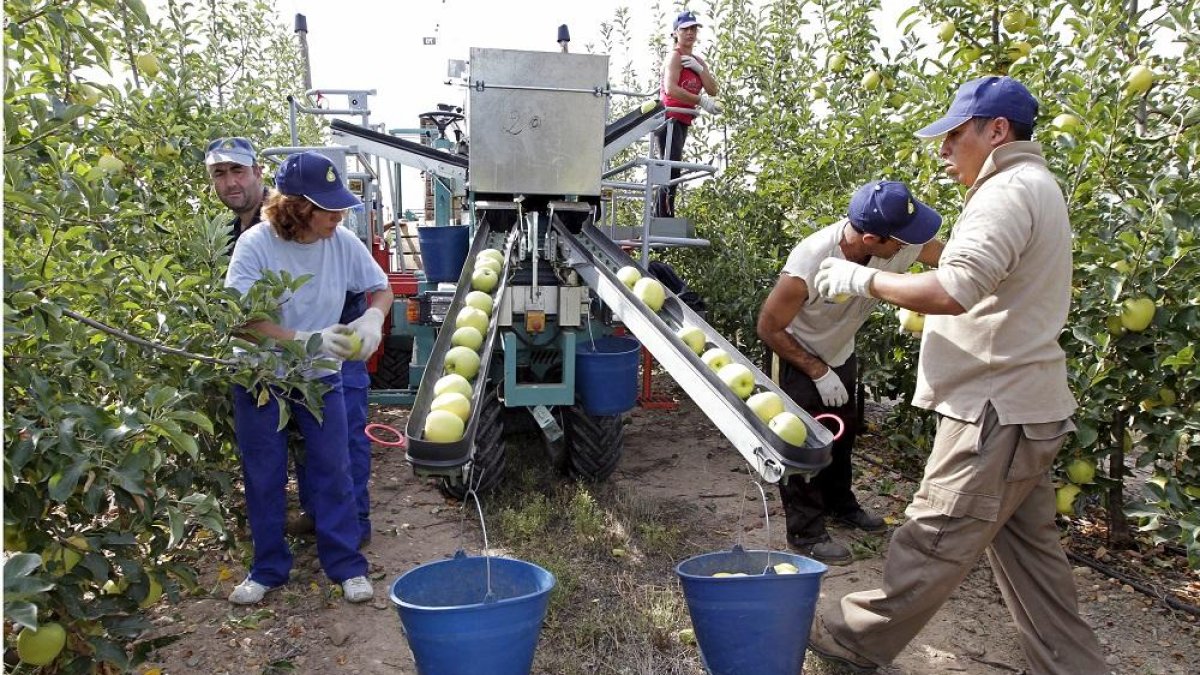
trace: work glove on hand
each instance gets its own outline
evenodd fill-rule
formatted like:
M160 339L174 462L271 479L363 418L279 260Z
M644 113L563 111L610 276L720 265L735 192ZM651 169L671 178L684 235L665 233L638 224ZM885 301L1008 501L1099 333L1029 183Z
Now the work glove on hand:
M723 110L722 106L713 98L706 93L703 92L700 94L699 107L710 114L720 114Z
M319 331L296 331L294 339L306 345L313 335L319 335L321 340L320 353L345 360L352 351L352 346L348 331L348 327L342 324L336 324Z
M866 297L871 297L870 286L872 280L878 269L866 267L849 261L836 258L828 257L822 261L814 280L819 294L826 299L833 299L841 295L848 295Z
M383 312L375 307L367 308L362 316L348 324L348 328L358 335L361 340L361 346L357 353L351 357L356 360L366 360L375 352L381 342L383 322L385 318Z
M823 376L814 380L816 386L824 404L826 407L835 408L846 404L849 400L849 395L845 387L836 373L830 368Z
M683 55L681 58L681 63L682 67L693 71L698 75L703 74L706 70L706 69L699 59L691 55Z

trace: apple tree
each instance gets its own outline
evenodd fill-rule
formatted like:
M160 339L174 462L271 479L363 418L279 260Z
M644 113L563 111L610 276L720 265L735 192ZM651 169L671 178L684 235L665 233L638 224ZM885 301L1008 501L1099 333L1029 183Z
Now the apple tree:
M62 672L89 672L98 664L125 671L152 645L127 646L146 625L136 610L194 589L194 550L205 541L235 543L225 526L239 468L232 448L228 390L232 381L251 387L279 381L273 373L242 366L233 354L234 330L249 318L274 311L267 292L241 299L222 289L230 217L212 197L203 166L203 147L215 135L250 135L263 145L288 145L285 96L301 86L297 51L268 3L167 3L153 19L140 1L88 0L68 4L44 0L5 0L4 306L4 536L6 552L24 554L22 593L5 595L5 619L28 627L54 620L66 628L66 648L57 663ZM316 127L304 127L306 142L316 141ZM263 73L252 72L255 63L272 65Z

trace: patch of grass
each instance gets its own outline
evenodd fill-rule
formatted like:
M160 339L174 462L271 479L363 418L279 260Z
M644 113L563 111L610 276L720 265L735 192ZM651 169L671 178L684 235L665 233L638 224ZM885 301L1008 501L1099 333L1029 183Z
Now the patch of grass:
M598 506L595 498L584 484L576 484L576 488L570 500L568 510L570 523L578 535L589 541L597 540L605 534L607 522L604 511Z

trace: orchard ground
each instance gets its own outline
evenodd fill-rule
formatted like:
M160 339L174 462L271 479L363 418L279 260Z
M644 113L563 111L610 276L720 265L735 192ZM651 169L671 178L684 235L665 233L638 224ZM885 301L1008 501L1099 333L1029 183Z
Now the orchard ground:
M624 458L612 480L600 485L579 485L556 476L545 465L536 435L510 436L509 480L484 502L493 551L547 565L559 578L534 664L534 673L560 675L603 673L700 675L703 671L696 647L681 639L680 631L691 626L672 567L691 555L728 548L740 538L749 549L768 546L760 498L738 453L686 396L675 411L634 409L626 429ZM389 595L391 581L411 566L447 557L460 548L477 555L483 538L473 508L465 517L459 502L445 498L432 482L414 477L401 452L375 447L372 485L374 537L364 551L370 563L376 598L366 605L347 605L319 570L311 541L294 540L297 555L291 583L254 608L232 607L224 598L245 573L240 558L215 550L197 552L203 591L152 609L153 637L178 636L176 641L159 649L139 672L160 668L162 673L416 673ZM1200 621L1085 567L1075 568L1082 614L1096 629L1113 674L1179 674L1200 672ZM884 674L959 673L1020 673L1025 666L1011 621L985 562L981 562L927 627ZM1186 572L1185 560L1160 551L1124 554L1098 552L1077 521L1063 537L1069 547L1118 567L1150 573L1147 583L1165 586L1194 605L1200 592L1200 574ZM851 543L857 559L849 566L831 568L822 585L822 606L851 590L871 588L879 583L888 537L834 529L834 535ZM858 460L855 486L859 499L896 525L915 486L899 475ZM783 517L776 490L767 485L773 549L783 546ZM408 411L397 408L374 408L372 419L402 428ZM810 655L805 673L833 672ZM868 432L862 444L868 454L881 445Z

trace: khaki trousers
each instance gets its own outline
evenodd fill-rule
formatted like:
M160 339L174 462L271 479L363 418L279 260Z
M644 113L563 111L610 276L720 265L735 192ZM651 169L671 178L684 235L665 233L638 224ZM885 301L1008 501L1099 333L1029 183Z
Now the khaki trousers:
M1078 613L1074 582L1054 521L1055 503L1049 472L1056 455L1074 425L1069 421L1042 424L1000 425L990 404L976 425L942 417L922 483L906 513L908 520L894 532L887 554L882 589L849 594L822 616L829 630L841 645L881 665L890 663L936 613L985 551L1004 599L1018 630L1030 673L1094 675L1108 671L1094 633Z

